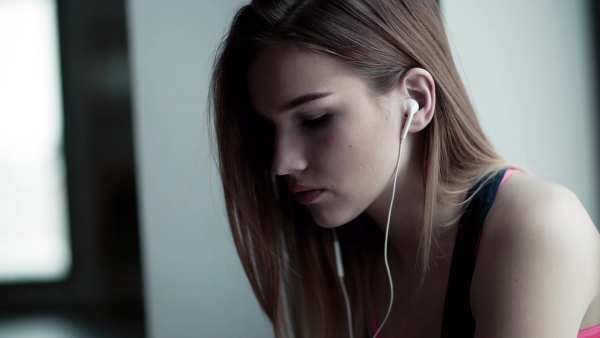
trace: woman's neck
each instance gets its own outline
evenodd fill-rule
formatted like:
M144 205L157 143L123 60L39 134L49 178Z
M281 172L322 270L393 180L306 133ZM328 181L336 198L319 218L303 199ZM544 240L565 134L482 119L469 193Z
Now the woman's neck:
M394 255L399 268L405 271L410 271L414 270L420 243L421 230L423 225L423 213L425 192L421 151L412 151L422 149L422 141L418 139L407 140L403 146L403 158L407 154L408 161L401 161L398 175L389 228L388 255ZM372 205L366 211L385 235L387 225L390 203L392 194L393 176L388 187ZM460 206L437 204L434 211L433 220L434 225L448 222L460 213ZM431 250L432 255L444 255L448 253L447 239L451 239L455 230L455 223L444 228L444 236L441 240L440 247L432 246ZM435 227L434 231L440 230Z

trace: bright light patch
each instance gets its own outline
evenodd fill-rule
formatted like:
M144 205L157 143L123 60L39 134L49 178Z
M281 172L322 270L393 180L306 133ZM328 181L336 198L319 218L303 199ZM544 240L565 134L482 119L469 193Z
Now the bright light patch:
M66 186L63 154L61 150L62 134L62 112L56 7L55 0L0 0L0 282L43 281L59 280L67 275L71 266L71 256L67 223Z

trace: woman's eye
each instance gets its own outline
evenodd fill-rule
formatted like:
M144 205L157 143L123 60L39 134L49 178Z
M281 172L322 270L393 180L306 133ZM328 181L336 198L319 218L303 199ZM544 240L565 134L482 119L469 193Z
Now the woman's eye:
M327 114L325 114L313 119L306 119L301 122L301 125L310 128L314 128L320 126L329 120L330 116Z

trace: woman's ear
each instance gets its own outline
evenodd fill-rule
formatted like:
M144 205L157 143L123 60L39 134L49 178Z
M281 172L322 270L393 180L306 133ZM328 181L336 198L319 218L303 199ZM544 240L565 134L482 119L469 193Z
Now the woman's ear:
M411 98L417 101L419 105L419 109L415 114L412 120L408 133L415 133L424 129L432 120L435 109L435 83L432 76L427 70L420 68L411 68L404 73L400 79L398 84L398 88L405 99ZM402 104L403 113L402 123L403 127L406 120L407 108L406 104Z

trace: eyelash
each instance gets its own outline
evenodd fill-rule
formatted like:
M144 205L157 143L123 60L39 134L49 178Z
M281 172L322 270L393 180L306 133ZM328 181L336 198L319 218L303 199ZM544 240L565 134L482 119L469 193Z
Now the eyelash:
M330 116L329 114L325 114L313 119L304 119L301 123L301 125L306 127L309 128L317 128L321 126L329 120Z

